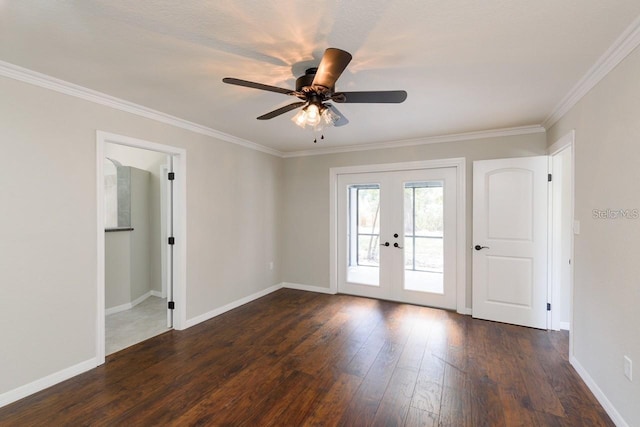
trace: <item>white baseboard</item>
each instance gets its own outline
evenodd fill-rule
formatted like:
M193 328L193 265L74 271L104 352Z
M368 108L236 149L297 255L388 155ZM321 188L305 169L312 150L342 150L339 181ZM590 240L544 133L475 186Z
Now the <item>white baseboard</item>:
M472 308L467 307L463 307L465 308L459 309L458 308L457 313L464 315L468 315L471 316L472 314Z
M243 305L283 288L281 284L277 284L268 288L220 307L190 319L187 319L183 329L188 328L222 314Z
M130 303L126 303L121 305L105 309L105 314L106 316L131 309L132 308L132 304Z
M570 322L561 322L563 321L559 322L559 326L560 330L565 330L570 331Z
M152 295L150 290L148 292L142 295L136 299L131 302L131 307L135 307L137 305L141 303L147 299Z
M152 293L158 291L149 291L133 301L117 306L105 309L105 314L106 316L130 309L141 303L154 294Z
M98 362L93 358L62 370L4 393L0 395L0 408L35 393L45 389L96 367Z
M617 427L629 427L629 425L623 418L590 375L575 357L571 354L570 359L571 366L572 365L591 391Z
M163 295L161 291L151 290L150 293L151 296L162 298L166 298L166 295Z
M4 393L0 395L0 407L5 406L16 401L92 369L98 366L97 360L94 358L70 367ZM247 303L278 290L282 288L281 283L261 291L194 318L187 320L186 327L190 327ZM130 303L125 304L107 309L104 313L110 314L132 308L152 295L157 296L158 291L150 291Z
M337 293L331 290L332 289L316 286L307 285L285 282L283 282L279 285L283 288L293 289L326 294L335 294Z

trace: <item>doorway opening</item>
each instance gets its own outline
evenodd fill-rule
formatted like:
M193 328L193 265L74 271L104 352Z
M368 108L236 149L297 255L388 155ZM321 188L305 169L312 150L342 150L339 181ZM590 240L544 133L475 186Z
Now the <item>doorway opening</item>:
M162 228L166 229L167 210L172 207L160 201L171 197L165 193L170 187L163 185L167 176L163 171L171 168L172 156L159 152L112 143L106 143L104 160L105 204L105 315L106 356L173 328L168 309L165 274L167 261L162 237Z
M184 263L186 236L184 221L184 198L186 153L181 149L99 131L97 135L98 277L97 337L96 346L98 364L104 363L105 356L174 328L181 329L184 322Z
M571 330L572 306L573 258L574 212L574 133L572 130L549 148L549 168L552 175L552 182L550 198L550 244L549 249L550 271L550 298L553 309L550 314L550 328L556 330Z
M572 130L548 149L550 155L474 161L473 252L473 317L542 329L569 330L572 316L572 269L574 224L573 215L574 191L573 153L574 135ZM570 352L572 347L570 335Z

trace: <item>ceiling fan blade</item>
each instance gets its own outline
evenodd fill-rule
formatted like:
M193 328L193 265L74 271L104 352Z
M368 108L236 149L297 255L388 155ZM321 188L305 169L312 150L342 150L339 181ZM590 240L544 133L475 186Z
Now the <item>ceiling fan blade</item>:
M343 113L338 110L335 106L335 105L327 103L325 106L331 109L335 114L339 116L338 120L333 124L334 127L338 127L343 126L349 123L349 121Z
M333 88L337 80L350 62L352 58L351 54L345 51L335 48L327 48L319 65L314 79L311 85L317 85L329 88Z
M271 119L292 110L300 107L306 104L306 102L297 102L290 104L272 111L256 118L259 120L266 120Z
M295 91L288 89L272 86L254 82L233 78L226 77L228 78L223 78L224 83L230 84L252 88L262 90L280 93L288 95L292 95L295 94Z
M405 101L407 97L407 92L403 90L398 91L372 91L350 92L342 92L334 94L332 100L339 103L401 103Z

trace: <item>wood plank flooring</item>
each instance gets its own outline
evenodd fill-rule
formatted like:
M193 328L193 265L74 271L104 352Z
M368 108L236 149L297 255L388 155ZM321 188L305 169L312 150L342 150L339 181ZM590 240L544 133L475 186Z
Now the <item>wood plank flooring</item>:
M333 296L290 290L281 290L184 331L169 332L107 357L107 364L0 409L0 426L157 426L162 425L299 426L614 426L610 419L567 361L568 335L477 320L447 311L341 295Z

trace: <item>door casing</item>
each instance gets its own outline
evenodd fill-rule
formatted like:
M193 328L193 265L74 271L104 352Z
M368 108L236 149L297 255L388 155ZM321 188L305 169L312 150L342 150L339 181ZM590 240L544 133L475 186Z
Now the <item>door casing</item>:
M173 170L176 176L173 186L173 223L176 240L173 249L173 292L175 304L175 309L173 315L173 328L179 330L184 329L186 324L186 246L187 242L186 223L186 150L179 148L130 137L101 131L96 131L96 182L97 204L97 279L96 336L96 366L102 365L105 361L105 283L104 192L104 162L105 144L110 143L151 150L173 156Z
M571 130L555 142L548 150L550 158L550 170L553 175L553 158L566 150L570 150L570 171L561 171L570 181L570 200L563 200L562 204L567 207L560 216L555 212L556 206L551 202L550 217L549 280L549 293L552 305L549 322L551 329L570 329L573 322L573 272L574 250L574 229L570 230L569 234L570 238L568 251L571 261L569 272L568 283L563 283L559 280L558 267L567 260L561 257L558 251L554 251L551 245L554 235L562 231L562 226L556 222L569 220L573 227L575 203L575 131ZM561 291L563 286L567 286L569 298L568 307L561 307ZM568 308L569 316L569 325L562 324L559 314L560 310L556 310L556 308L565 310ZM573 345L573 334L569 333L570 355L572 355ZM557 182L554 178L551 187L551 192L556 191Z

